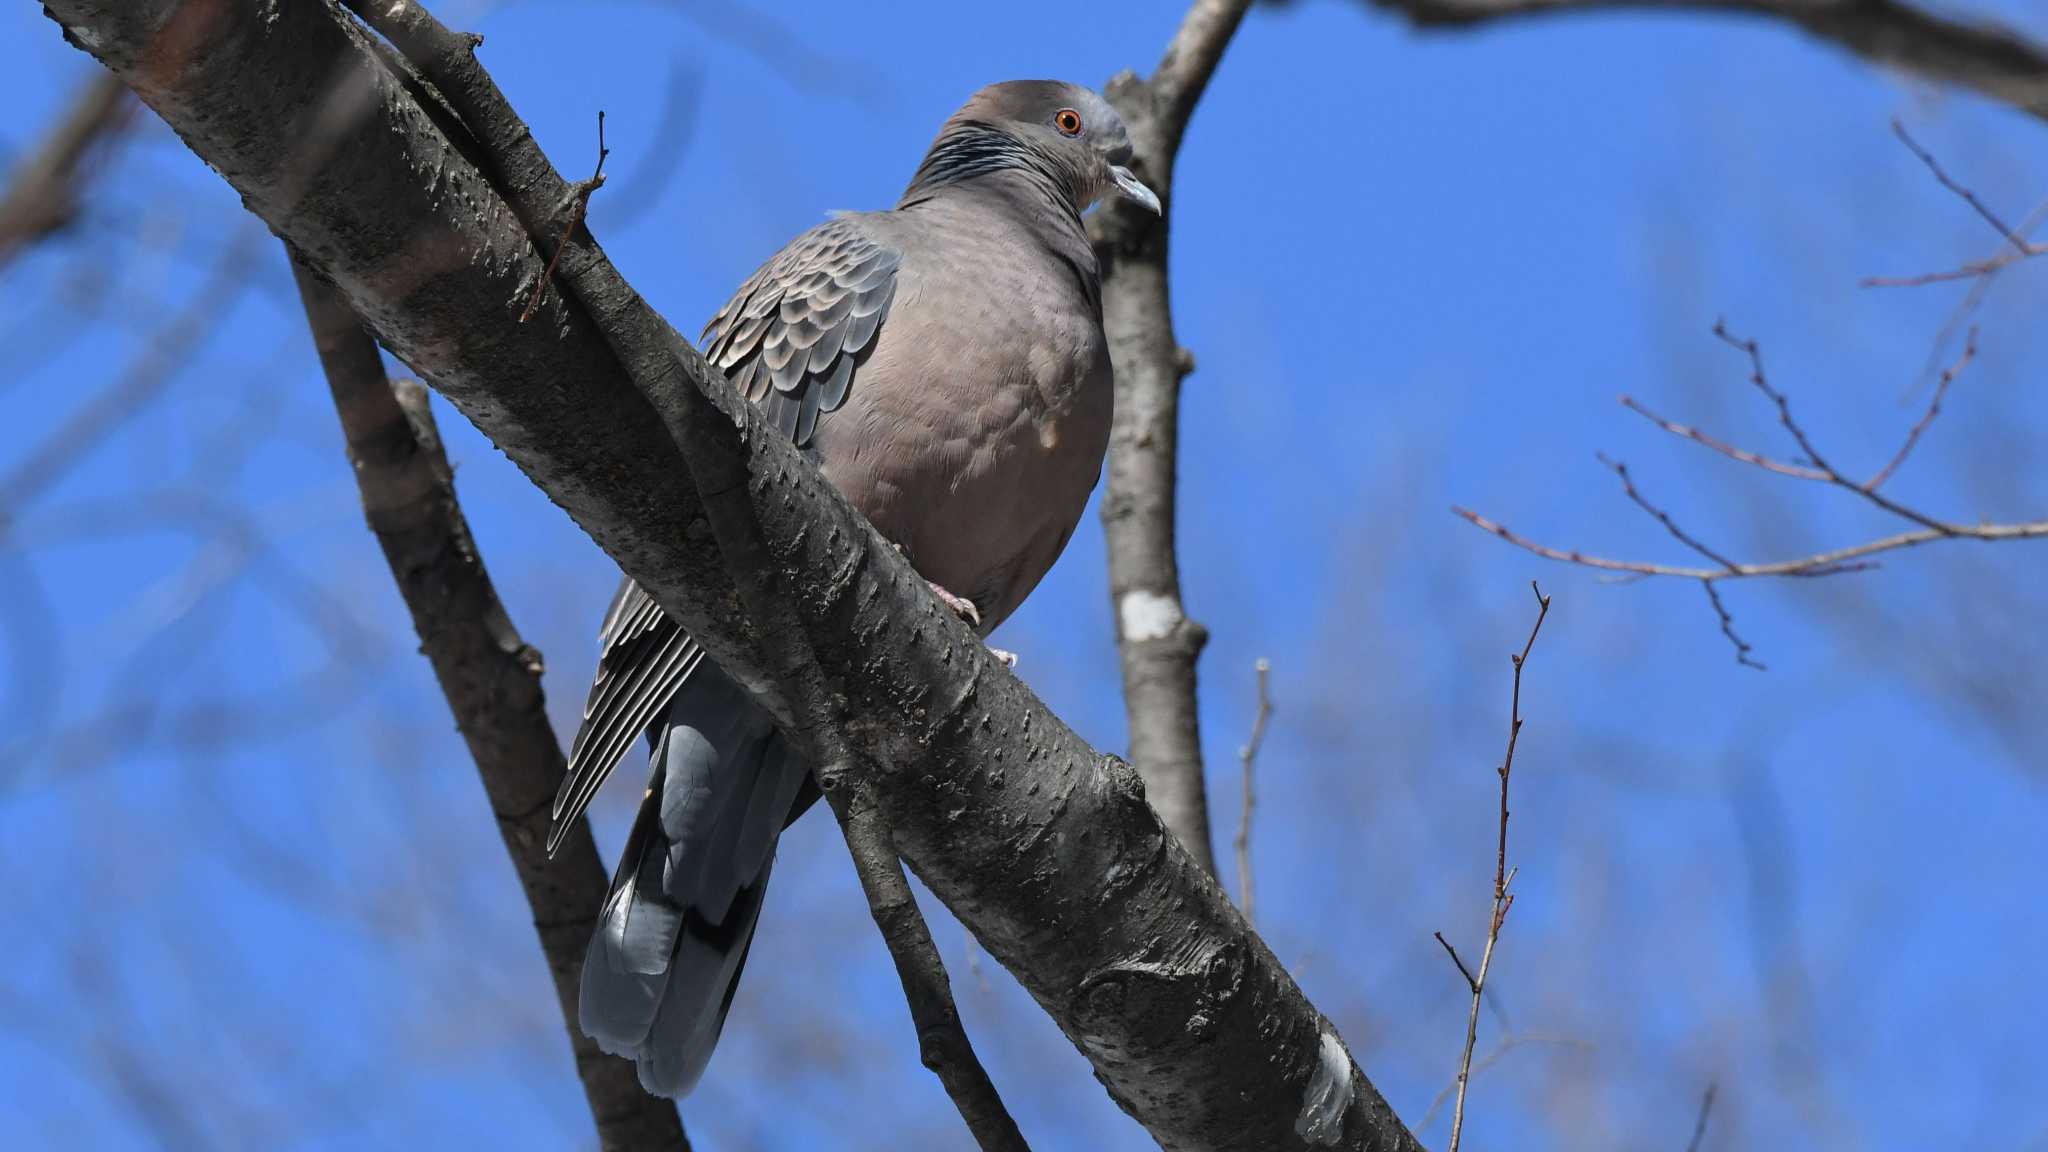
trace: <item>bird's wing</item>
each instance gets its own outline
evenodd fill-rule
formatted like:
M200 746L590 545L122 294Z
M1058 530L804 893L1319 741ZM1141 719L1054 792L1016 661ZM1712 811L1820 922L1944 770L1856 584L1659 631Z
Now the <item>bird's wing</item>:
M804 233L758 270L708 324L703 337L707 357L801 449L809 446L820 416L841 407L894 297L901 252L877 239L860 216L843 216Z
M820 417L842 406L893 299L901 252L875 238L857 216L838 217L801 235L751 276L706 327L703 338L707 358L799 448L808 447ZM548 847L551 854L633 742L663 715L703 655L701 648L629 577L614 598L601 630L602 655L554 805Z

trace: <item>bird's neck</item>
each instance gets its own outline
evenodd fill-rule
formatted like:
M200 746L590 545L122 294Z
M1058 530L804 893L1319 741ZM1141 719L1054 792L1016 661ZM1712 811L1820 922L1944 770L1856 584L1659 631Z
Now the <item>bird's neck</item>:
M907 209L953 192L995 201L1013 201L1022 214L1037 215L1049 212L1079 229L1082 193L1078 180L1009 134L981 121L965 120L949 123L930 149L896 207Z

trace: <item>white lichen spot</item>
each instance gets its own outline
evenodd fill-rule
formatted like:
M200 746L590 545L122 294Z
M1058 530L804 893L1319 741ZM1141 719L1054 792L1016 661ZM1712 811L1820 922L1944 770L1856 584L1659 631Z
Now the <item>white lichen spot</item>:
M1334 1033L1325 1030L1320 1033L1318 1061L1305 1095L1303 1107L1295 1123L1296 1134L1313 1144L1329 1146L1337 1144L1342 1136L1343 1119L1353 1098L1350 1058Z
M1137 642L1166 638L1171 635L1184 619L1179 603L1174 598L1143 590L1134 590L1124 595L1119 602L1119 613L1123 638L1128 641Z

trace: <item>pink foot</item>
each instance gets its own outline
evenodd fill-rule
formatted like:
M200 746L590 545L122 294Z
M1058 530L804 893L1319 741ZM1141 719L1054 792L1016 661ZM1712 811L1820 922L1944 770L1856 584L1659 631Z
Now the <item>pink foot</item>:
M971 601L956 595L934 582L927 580L927 584L934 596L961 618L978 629L981 622L979 610Z

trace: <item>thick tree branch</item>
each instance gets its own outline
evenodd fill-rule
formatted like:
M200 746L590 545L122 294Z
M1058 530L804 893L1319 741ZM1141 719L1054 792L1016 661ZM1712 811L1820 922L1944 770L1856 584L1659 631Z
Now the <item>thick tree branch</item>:
M1461 28L1507 18L1617 10L1694 11L1748 15L1788 23L1874 63L1934 82L1964 87L2040 119L2048 120L2048 50L1997 24L1948 17L1895 0L1365 0L1373 6L1397 12L1421 28Z
M1135 151L1132 167L1159 196L1164 209L1156 215L1122 202L1106 205L1090 221L1103 275L1103 314L1115 372L1115 412L1101 513L1106 533L1131 748L1153 806L1204 869L1215 873L1198 719L1196 663L1208 633L1184 611L1175 542L1180 382L1194 369L1191 355L1178 344L1173 330L1167 264L1173 164L1188 121L1251 0L1195 0L1151 79L1124 72L1111 80L1105 92L1126 122Z
M118 131L134 107L124 84L109 72L95 76L32 154L23 160L0 197L0 268L4 266L26 246L67 226L76 217L82 175L94 147Z
M578 820L551 864L545 849L550 803L565 764L547 715L540 685L541 655L523 643L497 596L456 499L450 470L422 386L388 381L374 339L362 329L345 297L296 260L294 272L343 430L370 527L378 539L443 693L470 750L525 896L551 973L583 1088L603 1149L664 1149L688 1148L674 1104L644 1093L631 1062L603 1054L577 1025L579 979L585 948L609 885L586 820Z
M819 673L834 693L850 783L872 788L904 859L1026 987L1089 1059L1111 1095L1168 1148L1416 1148L1336 1036L1202 868L1159 823L1134 772L1088 747L1007 672L803 458L678 340L652 374L630 373L618 352L666 336L639 326L632 297L590 299L576 283L578 253L562 256L558 286L528 325L515 323L555 233L526 226L501 196L507 165L391 73L373 43L329 5L226 0L203 6L163 0L49 0L45 9L168 121L294 249L339 286L378 336L470 417L743 683L788 689L781 670L765 666L710 515L670 430L690 425L745 463L747 501L768 553L754 567L800 623Z

